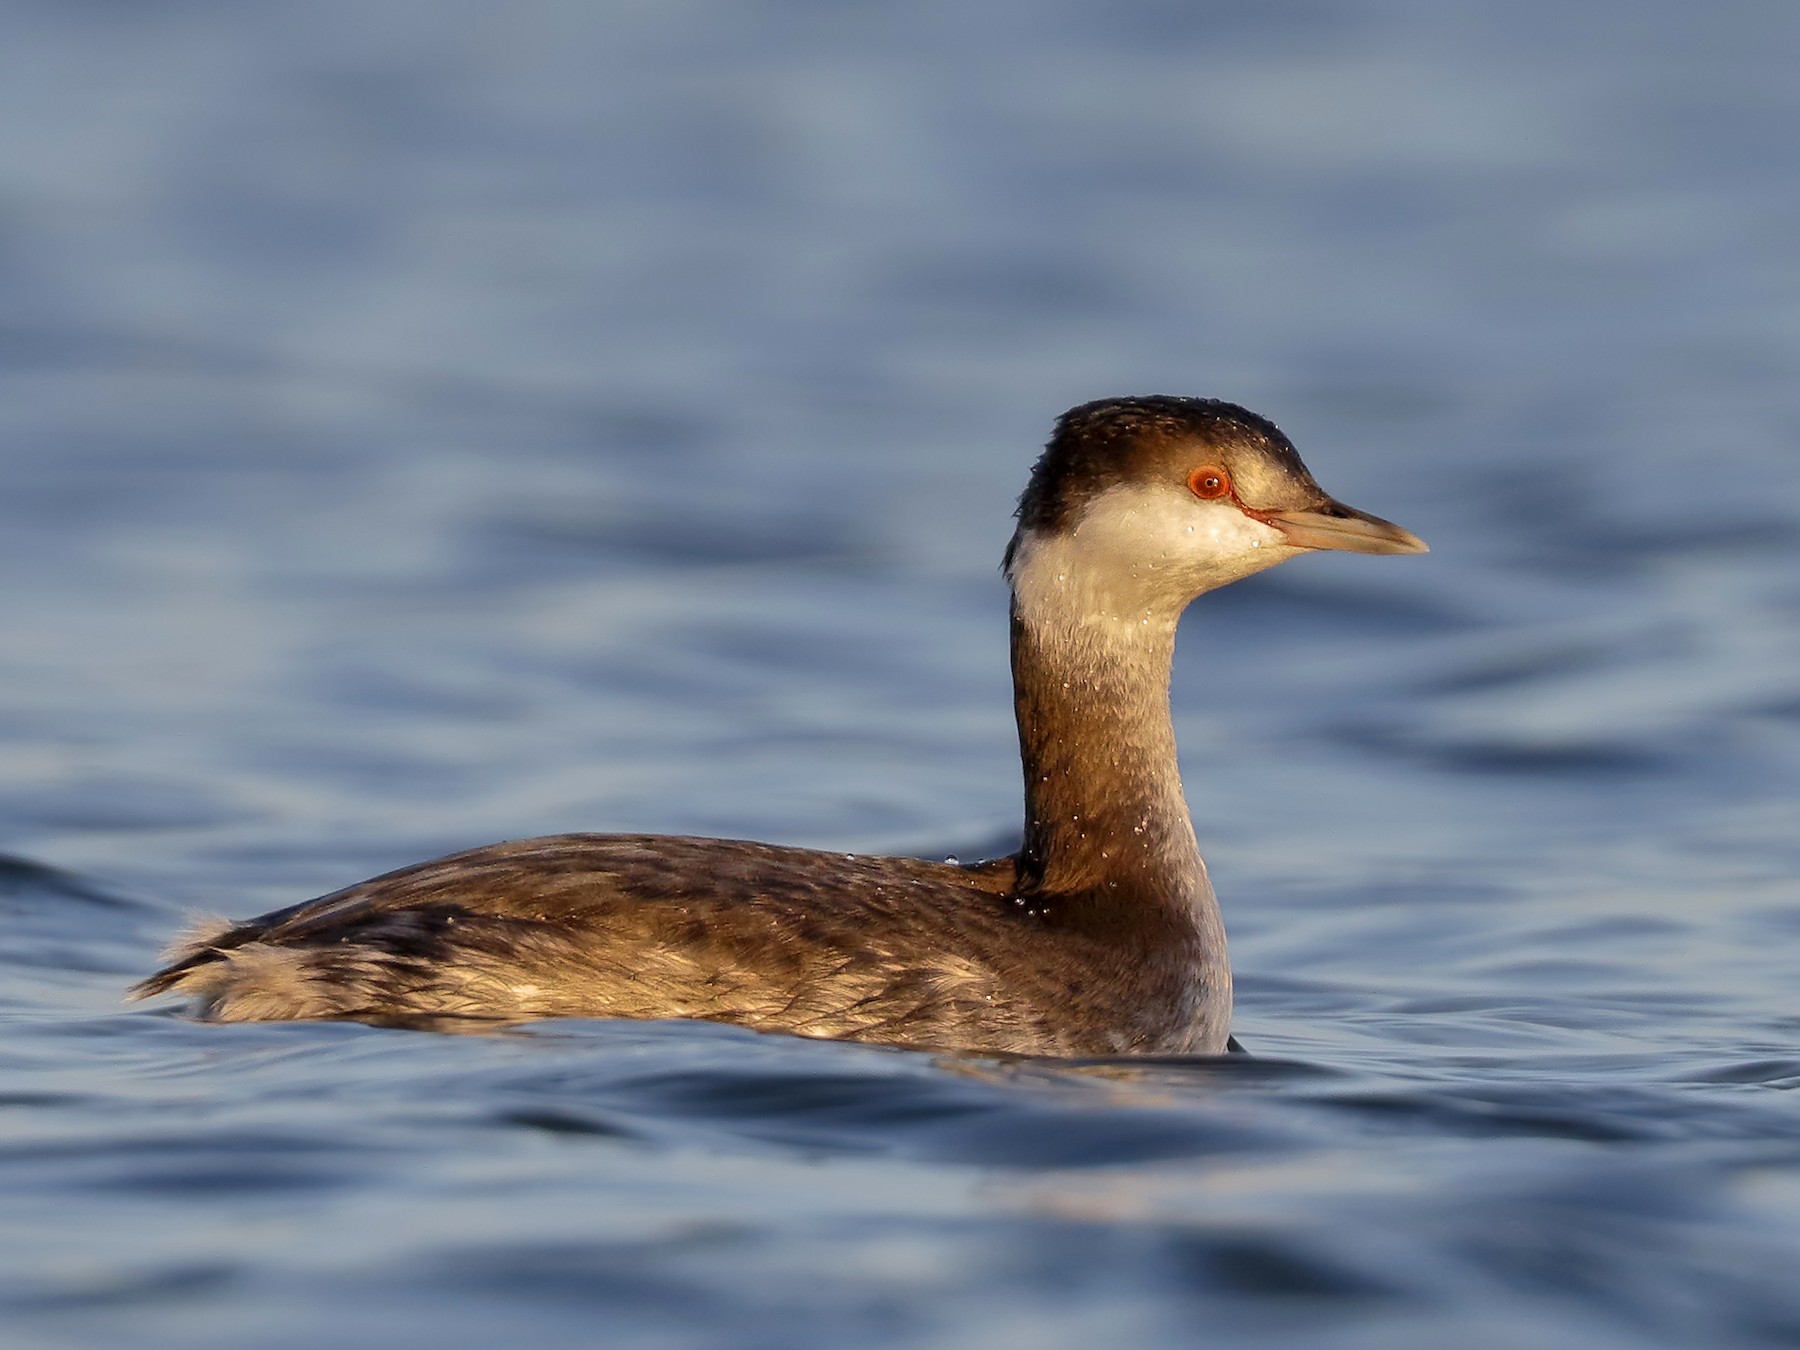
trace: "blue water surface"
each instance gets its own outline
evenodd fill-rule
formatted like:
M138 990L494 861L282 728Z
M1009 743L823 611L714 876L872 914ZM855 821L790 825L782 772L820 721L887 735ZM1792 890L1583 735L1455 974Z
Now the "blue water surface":
M1800 9L1779 0L1206 5L1144 0L828 5L799 0L17 4L0 21L0 1334L19 1346L1278 1347L1751 1347L1800 1341L1800 591ZM1019 799L998 561L1013 499L1055 413L1093 396L1158 391L1229 396L1278 419L1330 491L1426 535L1429 558L1310 557L1199 602L1187 620L1173 697L1192 807L1231 924L1246 1061L1091 1065L932 1056L683 1024L559 1023L481 1037L324 1025L210 1026L119 998L191 911L247 915L462 845L570 829L662 830L965 858L1012 847Z

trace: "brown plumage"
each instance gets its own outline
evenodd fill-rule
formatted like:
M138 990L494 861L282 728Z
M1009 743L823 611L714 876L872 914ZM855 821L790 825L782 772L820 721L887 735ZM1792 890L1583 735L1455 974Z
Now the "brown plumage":
M1222 1051L1229 1037L1230 977L1222 927L1181 792L1166 698L1176 619L1193 596L1312 548L1414 553L1424 546L1406 531L1332 502L1273 424L1230 403L1159 397L1089 403L1065 415L1033 473L1005 559L1013 590L1013 663L1026 799L1025 841L1020 856L969 866L686 837L574 834L494 845L419 864L242 924L210 924L183 939L135 995L184 992L213 1020L344 1018L378 1022L565 1017L700 1018L790 1033L926 1047L1063 1055Z

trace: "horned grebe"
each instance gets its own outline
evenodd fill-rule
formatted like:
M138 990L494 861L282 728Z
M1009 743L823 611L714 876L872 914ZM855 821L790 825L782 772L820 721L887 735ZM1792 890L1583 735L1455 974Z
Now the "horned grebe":
M1314 549L1416 554L1427 546L1401 527L1340 505L1320 489L1285 436L1268 420L1225 401L1151 395L1091 402L1063 415L1022 496L1004 567L1012 588L1011 649L1025 794L1024 843L1016 856L970 865L814 851L740 841L667 836L572 834L498 844L419 864L241 924L209 923L174 946L167 966L130 991L139 998L172 990L195 995L200 1016L220 1021L335 1018L382 1022L467 1018L513 1021L558 1017L699 1018L782 1032L920 1047L1067 1056L1222 1052L1229 1042L1232 996L1225 933L1183 796L1169 709L1169 681L1178 617L1194 597Z

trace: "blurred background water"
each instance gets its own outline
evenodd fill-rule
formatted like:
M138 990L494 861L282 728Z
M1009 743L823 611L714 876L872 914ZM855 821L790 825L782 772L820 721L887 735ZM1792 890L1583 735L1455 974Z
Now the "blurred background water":
M1072 0L836 5L793 0L224 5L13 0L0 9L0 841L0 1313L9 1345L486 1345L1580 1347L1800 1344L1800 1008L1800 79L1800 10L1787 3ZM671 1024L568 1023L479 1039L335 1026L207 1027L117 998L191 909L245 915L454 847L560 829L647 829L965 856L1010 848L1019 811L998 560L1013 498L1055 412L1089 397L1150 390L1229 396L1276 418L1332 492L1425 534L1429 559L1308 558L1201 602L1189 616L1173 693L1192 805L1232 927L1247 1063L1104 1068L965 1061Z

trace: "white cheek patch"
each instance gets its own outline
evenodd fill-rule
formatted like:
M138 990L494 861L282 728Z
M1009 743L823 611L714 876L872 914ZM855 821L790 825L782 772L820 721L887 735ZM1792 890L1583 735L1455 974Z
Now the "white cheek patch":
M1210 564L1283 539L1279 531L1245 514L1235 503L1226 500L1206 501L1179 487L1130 485L1111 489L1096 498L1076 524L1074 534L1086 540L1094 554L1131 565L1178 559L1201 559Z
M1112 488L1093 500L1070 531L1034 533L1023 538L1010 573L1022 613L1056 614L1066 619L1083 616L1172 621L1193 596L1265 568L1296 553L1278 529L1251 518L1230 501L1203 501L1180 487L1135 484Z
M1198 549L1191 545L1178 551L1191 556L1197 552L1215 561L1221 554L1232 555L1255 550L1281 541L1284 537L1279 530L1247 515L1234 504L1225 501L1205 502L1196 499L1193 506L1200 519L1187 525L1181 532L1181 539L1193 539Z

